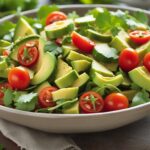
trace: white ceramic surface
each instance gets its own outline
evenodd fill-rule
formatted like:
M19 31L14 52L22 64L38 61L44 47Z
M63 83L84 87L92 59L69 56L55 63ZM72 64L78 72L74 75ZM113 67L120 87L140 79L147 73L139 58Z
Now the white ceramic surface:
M123 110L116 111L112 112L99 113L95 114L47 114L41 113L27 112L13 109L2 106L0 106L0 117L18 124L26 126L48 132L59 133L71 133L92 132L103 131L117 128L128 124L138 120L146 116L150 111L150 103L146 103L139 106L134 107ZM98 6L106 7L112 10L114 10L118 9L118 6L94 5L90 5L83 6L80 5L76 6L61 6L62 11L68 12L71 11L75 10L80 14L82 14L87 11L87 10L92 8ZM0 23L6 20L15 20L15 16L11 15L0 20ZM31 16L35 16L36 9L32 11L30 11L23 13ZM128 8L122 8L119 7L119 9L134 11L138 9ZM149 12L145 11L145 13L146 13L150 16Z

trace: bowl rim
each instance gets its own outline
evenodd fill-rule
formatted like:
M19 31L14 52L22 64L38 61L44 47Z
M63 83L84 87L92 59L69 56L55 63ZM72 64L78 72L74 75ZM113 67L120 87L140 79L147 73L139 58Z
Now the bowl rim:
M0 105L0 111L4 111L10 113L17 114L25 116L33 117L44 118L71 118L88 117L92 117L113 115L116 114L129 112L135 110L139 110L146 107L149 107L150 110L150 102L147 103L125 109L114 111L103 112L87 114L61 114L47 113L31 112L20 110L15 109ZM87 8L102 7L110 9L118 9L130 11L132 12L137 11L142 11L148 15L150 16L150 11L139 8L132 7L128 6L108 5L98 4L86 5L80 4L76 4L74 5L59 5L57 6L61 9L74 8L72 9L81 8ZM8 20L10 20L16 17L18 15L14 14L12 15L11 15L4 17L0 19L0 23L4 22ZM22 12L21 15L27 15L36 13L38 9L32 9L34 10L30 10Z

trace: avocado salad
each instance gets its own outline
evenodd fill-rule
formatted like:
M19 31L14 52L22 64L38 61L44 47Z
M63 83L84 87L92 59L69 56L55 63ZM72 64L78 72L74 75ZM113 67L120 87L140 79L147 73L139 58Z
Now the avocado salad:
M131 14L127 11L110 11L105 8L94 8L80 17L76 11L66 14L60 10L56 5L42 7L38 10L36 18L28 17L21 14L17 14L19 20L15 23L7 21L0 24L1 29L0 36L0 105L7 107L25 111L49 113L77 114L82 113L98 113L110 111L114 111L131 107L150 102L150 29L148 23L148 18L144 12L140 10Z

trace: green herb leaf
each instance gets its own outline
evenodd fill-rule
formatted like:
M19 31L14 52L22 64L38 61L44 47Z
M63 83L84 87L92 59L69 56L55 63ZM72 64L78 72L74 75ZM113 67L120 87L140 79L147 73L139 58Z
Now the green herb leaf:
M67 105L74 104L77 100L78 102L78 98L76 98L72 100L69 100L65 101L67 100L62 100L61 103L57 104L56 106L42 109L39 109L36 111L41 112L52 113L54 111L60 108L61 107L65 107L66 105L69 106Z
M4 38L2 37L9 33L11 29L15 28L15 24L9 21L7 21L1 24L0 25L1 32L0 33L0 38Z
M75 12L77 11L72 11L74 12L68 13L68 17L69 19L73 19L73 20L79 17L79 15Z
M150 102L149 93L144 90L143 90L139 92L134 96L134 97L132 101L131 106L135 106L149 102Z
M13 100L13 93L11 89L6 89L4 93L4 99L3 97L4 105L8 107L12 104Z
M25 110L26 111L30 111L34 110L37 102L37 93L31 93L27 94L23 94L19 96L19 94L17 100L15 102L16 109Z
M69 36L64 36L62 43L63 45L67 44L71 44L72 40L71 36L67 35Z
M50 13L54 11L58 11L60 9L55 5L46 5L44 6L43 6L38 10L37 15L40 20L41 20L43 25L45 25L46 18L48 15Z
M1 143L0 146L0 150L4 150L4 147Z
M142 11L137 11L133 13L133 16L140 22L147 25L149 21L148 16Z
M44 50L52 53L57 56L61 54L62 54L62 48L58 46L55 42L50 41L46 41L48 42L45 44Z

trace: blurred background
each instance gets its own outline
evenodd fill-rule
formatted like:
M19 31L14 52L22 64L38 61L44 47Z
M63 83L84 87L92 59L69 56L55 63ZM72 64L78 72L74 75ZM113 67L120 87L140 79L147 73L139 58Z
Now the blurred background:
M59 5L68 4L111 4L124 5L128 5L138 7L145 8L149 8L150 4L150 0L0 0L0 18L5 16L11 14L15 13L19 11L23 11L36 8L42 5L49 4L55 4Z

